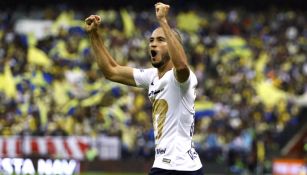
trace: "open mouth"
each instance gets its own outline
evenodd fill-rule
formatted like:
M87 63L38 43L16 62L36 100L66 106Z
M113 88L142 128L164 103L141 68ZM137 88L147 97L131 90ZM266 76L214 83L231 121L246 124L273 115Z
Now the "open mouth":
M157 51L153 50L150 51L152 58L156 56L157 55Z

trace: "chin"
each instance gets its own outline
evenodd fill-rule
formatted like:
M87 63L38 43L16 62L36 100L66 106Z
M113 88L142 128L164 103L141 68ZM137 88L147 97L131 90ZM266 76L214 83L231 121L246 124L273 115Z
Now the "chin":
M152 66L156 68L158 68L162 67L164 63L161 61L159 62L152 62Z

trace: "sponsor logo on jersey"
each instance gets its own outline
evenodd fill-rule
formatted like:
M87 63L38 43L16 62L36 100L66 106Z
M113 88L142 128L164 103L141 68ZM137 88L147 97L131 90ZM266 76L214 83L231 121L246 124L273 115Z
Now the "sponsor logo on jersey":
M166 148L163 149L159 148L157 149L156 150L156 154L158 155L165 154L166 150Z
M153 91L152 91L147 95L150 97L154 95L156 95L164 90L164 88L161 89Z
M171 159L164 158L163 157L162 162L170 164L171 160Z

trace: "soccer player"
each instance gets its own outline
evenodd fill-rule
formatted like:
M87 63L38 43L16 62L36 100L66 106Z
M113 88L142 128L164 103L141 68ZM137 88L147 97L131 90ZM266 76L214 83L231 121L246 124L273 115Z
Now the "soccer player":
M119 65L112 57L104 45L104 43L99 34L98 29L102 19L96 15L89 16L85 21L85 28L89 35L90 41L95 54L96 60L105 77L109 80L127 85L145 88L148 92L149 98L153 105L153 110L152 114L155 137L155 160L152 168L149 174L152 175L176 174L185 175L199 175L203 174L202 165L198 155L193 147L192 138L194 130L194 103L196 95L195 90L197 83L196 75L190 70L186 55L180 40L180 36L168 25L167 17L170 6L162 3L157 3L155 6L156 17L161 27L154 30L149 40L149 45L151 57L151 62L154 68L144 69L137 69Z

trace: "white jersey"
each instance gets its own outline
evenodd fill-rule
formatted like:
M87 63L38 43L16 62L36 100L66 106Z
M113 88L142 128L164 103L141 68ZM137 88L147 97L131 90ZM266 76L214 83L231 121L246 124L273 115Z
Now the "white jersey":
M169 170L190 171L194 171L200 169L202 165L198 155L193 147L192 138L194 130L194 103L196 96L195 90L197 83L196 75L191 71L188 80L183 83L178 82L175 77L173 69L165 73L163 77L159 79L158 75L158 71L155 67L149 69L134 69L134 78L138 87L142 87L148 90L148 96L153 105L152 114L155 139L155 159L153 167Z

